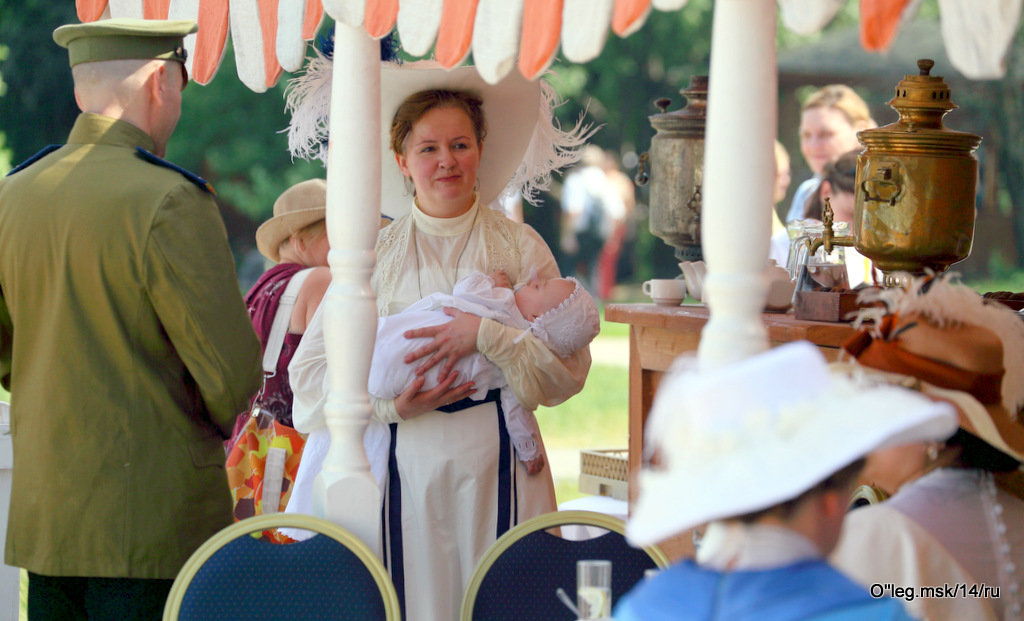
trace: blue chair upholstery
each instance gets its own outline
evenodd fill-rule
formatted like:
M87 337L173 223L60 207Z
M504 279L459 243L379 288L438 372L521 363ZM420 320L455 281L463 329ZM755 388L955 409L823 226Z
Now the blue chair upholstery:
M576 561L586 559L603 559L612 561L612 602L616 601L642 579L646 570L668 566L668 558L657 548L636 549L630 546L625 540L622 520L610 516L586 511L565 511L547 514L525 522L510 530L494 544L477 566L466 593L462 608L462 621L485 619L489 621L535 619L574 621L574 614L557 598L556 589L560 587L574 600L576 591ZM579 541L567 540L546 531L552 528L570 524L583 524L605 528L610 532L591 539Z
M247 519L227 527L200 547L183 567L171 589L164 615L165 620L187 620L318 619L387 620L399 618L398 598L382 564L364 544L342 527L318 518L291 514L270 514ZM317 533L308 540L286 544L273 543L258 536L262 531L281 527L301 528Z

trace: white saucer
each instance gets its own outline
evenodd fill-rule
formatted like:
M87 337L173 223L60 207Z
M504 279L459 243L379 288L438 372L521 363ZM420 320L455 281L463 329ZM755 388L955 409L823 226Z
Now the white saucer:
M655 304L661 306L679 306L682 302L684 298L652 298Z

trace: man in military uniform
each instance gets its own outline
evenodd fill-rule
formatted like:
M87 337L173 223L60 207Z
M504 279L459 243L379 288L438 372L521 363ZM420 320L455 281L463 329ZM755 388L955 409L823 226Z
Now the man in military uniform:
M64 146L47 149L0 181L0 382L10 390L14 465L5 561L29 570L29 614L32 619L108 618L121 619L159 618L171 582L191 552L232 520L222 442L260 382L260 349L243 304L222 220L206 182L160 159L181 113L181 93L187 81L183 37L198 28L192 21L116 20L63 26L54 31L54 41L68 49L80 114Z

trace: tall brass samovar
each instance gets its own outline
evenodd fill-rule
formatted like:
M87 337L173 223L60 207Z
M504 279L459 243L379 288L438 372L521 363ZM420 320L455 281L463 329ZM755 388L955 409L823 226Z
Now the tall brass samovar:
M707 76L692 76L689 87L680 91L687 101L684 108L668 113L669 99L659 99L656 104L662 112L648 117L657 134L651 140L650 152L640 155L641 164L635 180L642 186L649 179L645 167L649 161L650 172L649 177L650 183L649 226L651 233L675 248L675 255L681 261L694 261L702 259L700 232L701 197L708 80Z
M918 60L919 74L906 76L897 86L895 96L888 104L900 114L897 123L862 131L856 136L865 148L858 158L853 234L856 248L884 273L886 286L898 284L895 272L919 274L928 269L940 272L969 256L973 240L978 163L974 153L981 140L978 135L946 129L942 123L943 115L957 107L951 100L949 88L942 78L930 76L933 60Z

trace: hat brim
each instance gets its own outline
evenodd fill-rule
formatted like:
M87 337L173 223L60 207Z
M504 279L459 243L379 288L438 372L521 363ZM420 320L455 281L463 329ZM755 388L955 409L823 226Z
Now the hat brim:
M1012 459L1024 464L1024 427L1014 419L1002 404L983 404L976 397L965 391L940 387L909 374L883 370L855 363L844 363L840 366L846 369L857 368L860 372L893 384L912 386L929 396L949 402L956 410L960 428Z
M500 195L517 170L524 156L538 121L542 88L539 83L528 81L514 70L496 84L489 84L481 78L475 67L465 66L447 70L433 62L423 61L399 65L387 64L382 67L381 80L381 212L397 219L410 211L412 195L406 188L405 181L390 147L390 125L398 108L410 95L424 90L437 89L473 92L481 98L487 133L482 146L481 160L478 172L480 204L487 205Z
M944 389L923 382L922 392L946 400L954 405L957 410L960 428L969 433L999 452L1020 463L1024 463L1024 426L1014 421L1007 410L1000 404L984 405L967 392Z
M257 230L255 236L258 251L266 258L276 263L280 262L279 248L281 243L295 232L309 225L326 218L326 207L317 207L293 211L270 219L263 223Z
M877 449L924 441L949 438L956 430L956 420L952 406L897 387L859 383L833 374L825 399L802 404L789 411L788 431L738 439L736 446L711 455L677 454L684 462L664 471L646 470L641 473L638 503L627 525L627 537L636 546L651 545L709 521L744 515L793 499L847 465ZM651 416L659 415L656 410L685 408L686 395L659 392Z

